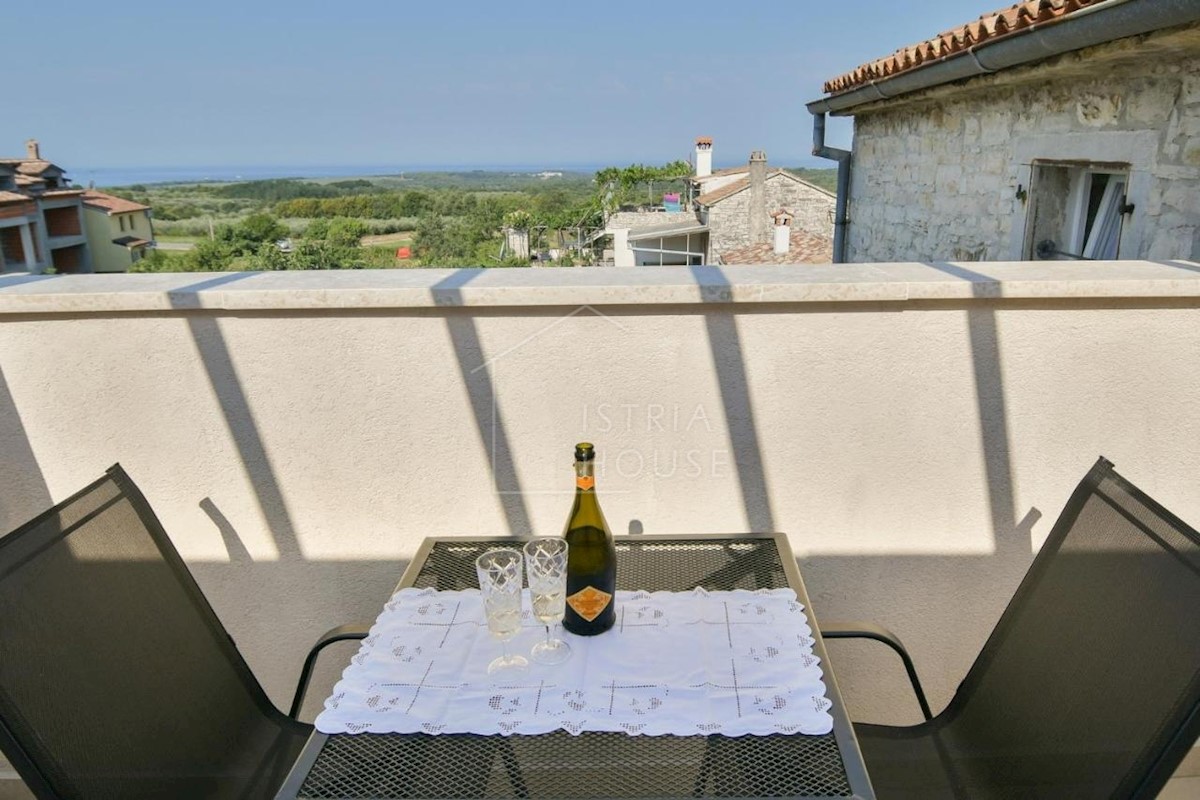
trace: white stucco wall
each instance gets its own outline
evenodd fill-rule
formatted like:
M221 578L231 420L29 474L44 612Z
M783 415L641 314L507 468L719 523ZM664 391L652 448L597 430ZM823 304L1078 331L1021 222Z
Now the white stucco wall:
M977 78L957 86L943 87L856 111L847 260L859 262L901 260L987 260L1024 258L1030 201L1018 198L1018 188L1029 191L1036 159L1129 164L1128 198L1136 209L1123 219L1120 258L1200 259L1200 28L1148 42L1126 40L1059 57L1051 62Z
M664 211L633 211L612 213L606 222L606 230L625 229L635 231L649 227L694 221L697 217L693 211L668 212Z
M0 529L8 530L120 462L140 484L209 598L276 702L285 706L307 647L327 626L373 616L425 535L559 533L568 509L572 443L590 438L600 451L599 488L607 517L617 533L786 531L795 550L818 618L873 618L905 638L936 709L949 699L1079 478L1100 454L1183 518L1200 525L1200 403L1200 264L922 264L619 270L449 270L13 278L0 283ZM865 645L834 642L831 657L854 718L897 723L917 719L902 673L889 654ZM307 707L319 705L348 651L328 661Z

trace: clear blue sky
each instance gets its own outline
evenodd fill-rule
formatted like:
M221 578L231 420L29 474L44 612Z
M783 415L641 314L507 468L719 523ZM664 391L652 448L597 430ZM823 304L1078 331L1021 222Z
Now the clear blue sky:
M807 161L812 125L803 103L820 96L823 80L1005 5L1011 0L793 0L789 2L527 2L398 2L394 0L146 2L8 2L0 19L0 67L22 87L8 92L0 118L0 156L22 154L25 138L39 138L45 155L67 168L114 166L460 164L574 165L665 161L689 156L695 136L712 135L717 166L744 162L751 149L764 149L775 165ZM837 132L848 145L848 125Z

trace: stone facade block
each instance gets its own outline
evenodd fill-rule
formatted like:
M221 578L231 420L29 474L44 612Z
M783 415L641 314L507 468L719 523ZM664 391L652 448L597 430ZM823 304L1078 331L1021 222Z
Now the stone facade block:
M858 262L979 258L992 260L1032 258L1023 237L1034 203L1016 198L1019 186L1028 199L1036 161L1138 163L1130 172L1129 193L1136 196L1135 211L1123 219L1120 258L1200 258L1195 231L1200 230L1200 53L1186 57L1104 60L1106 45L1088 54L1105 64L1092 75L1083 75L1080 58L1034 68L1043 71L1005 82L1002 74L977 78L964 86L934 90L919 99L883 103L856 114L847 260ZM1111 46L1116 53L1126 46L1118 41Z

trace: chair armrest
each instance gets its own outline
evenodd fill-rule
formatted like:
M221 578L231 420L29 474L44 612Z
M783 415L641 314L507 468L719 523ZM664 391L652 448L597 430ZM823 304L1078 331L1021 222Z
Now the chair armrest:
M859 638L877 641L887 645L900 656L926 722L932 719L931 712L911 659L899 638L883 627L869 622L859 621L835 621L819 625L821 636L825 639L850 639Z
M320 652L327 646L336 642L358 640L363 640L368 634L371 623L351 623L332 628L320 637L310 650L305 660L299 680L296 692L288 716L297 720L315 663Z

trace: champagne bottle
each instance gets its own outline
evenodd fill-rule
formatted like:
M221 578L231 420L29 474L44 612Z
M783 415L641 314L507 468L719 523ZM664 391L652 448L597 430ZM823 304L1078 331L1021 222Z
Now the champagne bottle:
M615 620L616 553L612 534L596 499L594 471L595 452L592 443L577 444L575 452L576 491L572 509L564 530L564 537L569 544L567 569L566 602L563 626L570 633L587 636L599 634L611 629Z

